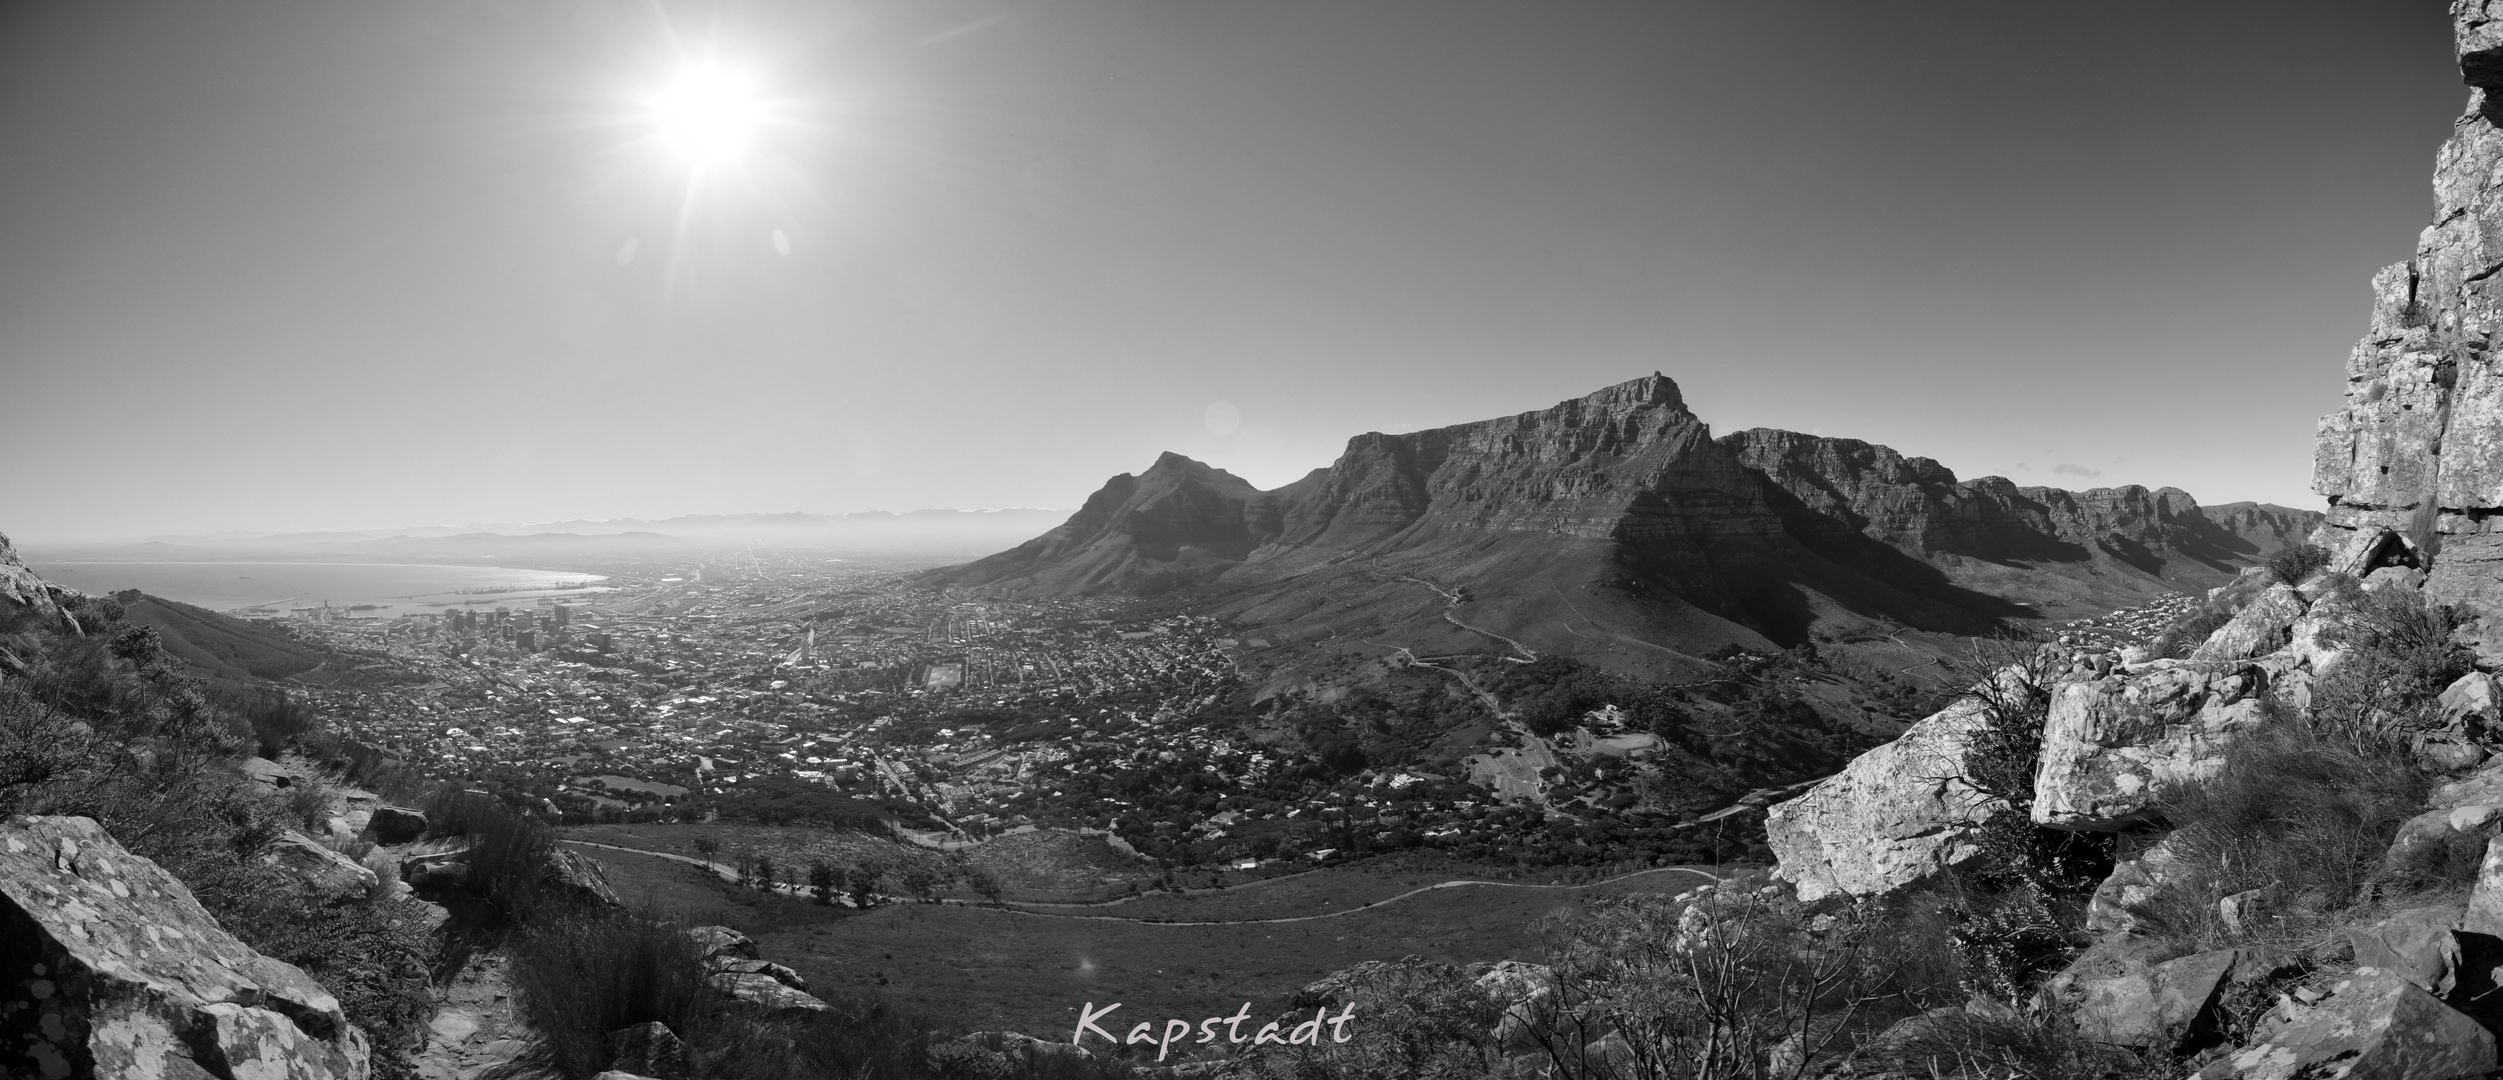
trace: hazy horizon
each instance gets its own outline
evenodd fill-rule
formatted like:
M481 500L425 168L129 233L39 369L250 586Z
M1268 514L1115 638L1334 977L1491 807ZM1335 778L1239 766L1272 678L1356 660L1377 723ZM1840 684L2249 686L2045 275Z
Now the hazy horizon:
M2250 500L2308 509L2313 420L2336 405L2376 268L2406 258L2429 213L2433 155L2463 101L2440 5L2122 4L2075 11L1957 2L1911 7L1277 2L1223 7L1087 2L500 6L480 1L407 6L14 4L0 18L0 371L14 408L0 435L0 531L24 543L718 514L1076 506L1107 478L1182 452L1272 489L1332 460L1349 437L1513 415L1661 370L1717 433L1762 426L1855 438L2028 485L2182 487L2207 505Z

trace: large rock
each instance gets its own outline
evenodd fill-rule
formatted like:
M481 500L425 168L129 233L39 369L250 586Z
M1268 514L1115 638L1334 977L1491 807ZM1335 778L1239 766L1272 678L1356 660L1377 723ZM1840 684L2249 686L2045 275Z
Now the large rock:
M2462 1080L2483 1075L2497 1063L2495 1038L2475 1021L2391 972L2361 967L2320 1004L2297 1010L2266 1027L2262 1039L2204 1067L2196 1075L2199 1080L2294 1080L2299 1077L2337 1077L2346 1080Z
M373 808L367 823L379 843L394 845L414 842L424 835L428 827L428 818L421 809L384 805Z
M2503 938L2503 842L2488 840L2477 878L2473 886L2461 927L2471 932Z
M2464 913L2457 904L2412 908L2391 915L2371 925L2350 930L2349 936L2356 965L2387 971L2436 996L2448 999L2458 986L2465 949L2459 933Z
M2286 646L2291 640L2293 627L2309 608L2305 600L2293 587L2280 583L2272 586L2245 606L2191 653L2188 659L2194 662L2234 661L2263 656Z
M726 926L710 925L692 928L688 933L697 945L703 959L709 962L718 957L723 958L754 960L760 957L758 947L748 935Z
M2134 934L2144 928L2142 912L2159 893L2179 865L2180 859L2168 836L2135 856L2117 862L2113 870L2090 896L2084 927L2092 934Z
M373 871L307 835L290 829L270 845L266 857L269 862L289 871L302 884L306 893L318 902L326 904L361 902L371 897L379 881Z
M655 1020L608 1033L605 1044L612 1071L663 1080L679 1080L690 1072L686 1048L677 1035L666 1025Z
M550 859L540 881L558 897L580 905L609 908L622 907L622 903L597 863L584 856L560 846L550 848Z
M364 1034L346 1020L335 997L300 969L259 954L224 931L181 882L150 861L130 854L92 820L73 817L17 817L0 826L0 986L6 999L33 1007L0 1010L0 1046L23 1047L36 1063L24 1075L132 1078L239 1077L303 1080L367 1077L368 1049Z
M794 1016L825 1011L830 1007L823 1001L807 993L791 988L770 975L725 972L707 977L706 984L734 1006L770 1016Z
M2237 950L2227 949L2194 954L2115 977L2085 983L2076 987L2073 1014L2080 1033L2092 1041L2170 1053L2183 1048L2197 1031L2211 1022L2210 1012L2238 957Z
M2263 722L2268 673L2262 666L2242 663L2229 666L2160 664L2144 671L2064 684L2055 691L2049 709L2035 782L2033 821L2049 827L2077 831L2114 831L2151 818L2164 789L2211 778L2223 768L2225 748Z
M1800 900L1811 902L1831 894L1870 895L1886 893L1926 879L1980 854L1972 836L1979 825L2008 809L2003 801L1984 795L1962 779L1975 734L1987 723L1983 705L1968 697L1915 724L1894 741L1860 755L1839 772L1797 798L1769 807L1766 820L1767 840L1778 862L1775 876L1795 884Z

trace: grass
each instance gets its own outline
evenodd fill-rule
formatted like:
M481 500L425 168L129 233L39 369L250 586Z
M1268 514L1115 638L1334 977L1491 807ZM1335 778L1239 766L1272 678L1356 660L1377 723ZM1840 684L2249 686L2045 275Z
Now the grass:
M1045 1039L1066 1038L1084 1001L1125 1003L1120 1015L1141 1018L1222 1015L1249 999L1256 1013L1282 1011L1296 988L1359 961L1416 955L1457 964L1544 956L1544 942L1531 923L1596 896L1672 894L1694 886L1696 877L1674 873L1652 874L1608 885L1563 889L1480 887L1439 890L1364 913L1302 922L1209 927L1023 914L970 906L898 904L861 911L821 907L802 897L773 897L699 880L690 866L600 849L579 849L602 864L622 896L685 911L690 918L733 926L756 937L764 955L800 970L814 987L840 993L883 993L904 1008L925 1013L954 1029L1019 1031ZM1205 919L1311 914L1322 902L1364 901L1412 888L1414 877L1332 869L1273 886L1198 895L1168 910Z

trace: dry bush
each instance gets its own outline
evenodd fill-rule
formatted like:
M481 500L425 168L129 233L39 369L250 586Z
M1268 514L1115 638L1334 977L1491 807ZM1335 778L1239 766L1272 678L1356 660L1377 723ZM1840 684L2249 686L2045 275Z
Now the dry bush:
M2372 900L2367 888L2381 881L2381 861L2399 827L2421 807L2428 785L2400 748L2351 742L2292 725L2279 725L2251 735L2230 749L2223 771L2203 784L2181 786L2164 794L2161 812L2176 829L2167 840L2179 861L2141 914L2184 953L2241 944L2309 945L2338 926L2342 915ZM2275 889L2282 917L2233 933L2223 924L2217 901L2253 889Z
M2232 620L2234 612L2221 604L2210 602L2197 606L2177 617L2164 628L2148 646L2151 657L2163 659L2186 658L2218 630Z
M2339 622L2336 636L2342 652L2314 684L2309 718L2313 728L2361 750L2384 744L2404 747L2413 735L2438 724L2437 697L2450 684L2473 669L2473 653L2452 639L2463 620L2456 610L2407 588L2365 589L2354 608Z
M2305 543L2283 548L2267 557L2264 564L2274 580L2289 586L2298 586L2314 574L2328 567L2332 557L2330 551L2318 545Z

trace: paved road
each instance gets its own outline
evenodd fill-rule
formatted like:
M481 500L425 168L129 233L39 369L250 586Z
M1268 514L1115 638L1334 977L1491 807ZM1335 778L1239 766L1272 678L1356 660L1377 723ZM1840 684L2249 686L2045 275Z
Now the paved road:
M1090 915L1051 911L1027 910L1034 907L1094 907L1126 903L1146 897L1130 897L1090 904L1024 904L1020 906L994 906L956 899L941 899L941 903L1036 917L1112 921L1169 926L1207 926L1291 923L1341 917L1389 905L1414 896L1445 889L1475 887L1562 890L1586 889L1653 874L1676 873L1691 875L1701 882L1719 881L1717 875L1687 866L1649 869L1584 884L1539 884L1474 880L1452 880L1413 889L1363 905L1321 914L1255 919L1189 921L1109 915ZM737 875L729 868L700 859L663 852L568 839L562 843L654 857L707 868L726 881L737 881ZM803 887L778 884L776 891L795 896L808 895ZM1298 873L1233 887L1237 891L1266 882L1302 876ZM906 902L907 898L878 894L881 901ZM838 898L838 902L850 906L849 898ZM1190 890L1198 893L1220 890Z

